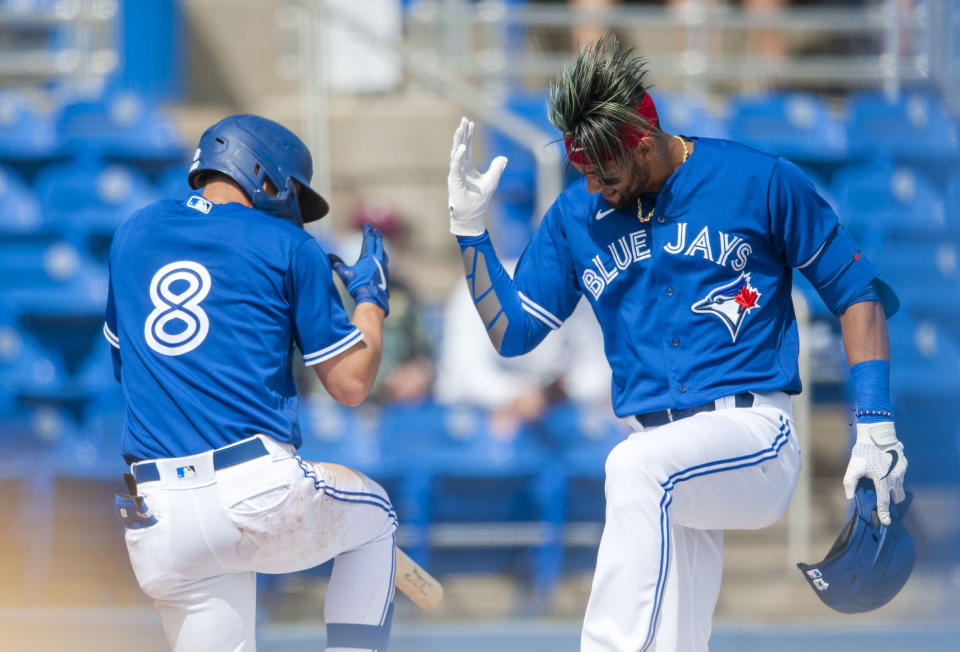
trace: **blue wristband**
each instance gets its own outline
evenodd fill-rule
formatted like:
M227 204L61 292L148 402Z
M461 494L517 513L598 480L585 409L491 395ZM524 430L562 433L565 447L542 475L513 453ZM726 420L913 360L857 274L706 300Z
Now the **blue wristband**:
M883 421L892 421L894 417L892 410L890 396L890 363L885 360L873 360L856 364L851 369L851 373L856 400L856 417L858 423L871 423Z

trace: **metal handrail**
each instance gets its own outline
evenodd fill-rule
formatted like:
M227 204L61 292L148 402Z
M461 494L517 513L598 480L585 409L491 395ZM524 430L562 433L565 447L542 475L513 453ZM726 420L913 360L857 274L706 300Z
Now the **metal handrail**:
M918 0L912 11L901 14L896 0L881 0L878 4L865 7L788 7L781 10L753 11L713 6L702 0L689 0L678 8L618 6L576 10L566 6L485 0L473 3L466 0L422 0L409 19L412 24L433 25L444 23L444 30L471 33L479 29L506 32L514 28L571 27L583 24L616 25L618 29L663 28L682 30L681 55L674 57L656 56L658 75L682 77L689 93L705 96L709 82L759 78L776 79L791 83L836 81L856 87L866 84L880 86L891 97L898 93L903 81L934 79L951 88L948 69L930 70L935 30L943 29L936 16L946 11L948 19L960 12L944 0ZM719 57L705 49L710 31L761 30L788 33L806 31L821 34L866 34L876 36L880 52L822 57L793 57L768 65L757 65L753 56ZM524 51L522 58L500 51L503 37L493 36L493 48L473 50L472 57L464 56L462 42L459 60L465 63L463 73L480 77L515 80L532 74L543 75L555 73L565 58ZM462 24L451 26L447 15L455 14ZM466 63L470 58L483 61L484 65ZM910 52L901 52L903 44L910 44Z
M536 209L537 218L542 215L563 189L564 160L557 148L549 145L556 137L499 104L487 93L464 81L459 71L437 57L429 57L400 40L386 41L361 22L337 10L324 0L312 3L305 0L307 8L313 8L315 18L338 23L366 42L371 47L385 50L398 58L409 75L484 123L496 125L497 129L529 151L534 156L537 166L536 190L537 194Z
M69 36L66 46L54 50L45 44L30 49L0 50L0 76L34 81L39 84L46 84L50 79L59 77L69 81L74 92L100 91L106 78L116 68L118 61L115 43L115 30L111 27L117 15L117 3L89 0L73 0L69 2L62 2L50 9L28 10L0 9L0 26L17 29L44 30L66 30Z
M689 11L674 11L664 7L645 7L615 6L604 9L586 9L574 11L562 5L523 4L519 5L507 5L502 13L485 10L480 7L476 9L477 22L489 22L501 15L510 22L532 26L573 27L579 24L590 23L616 25L620 28L641 27L679 27L695 25L707 28L738 29L774 29L786 31L817 31L861 33L865 31L887 29L887 17L884 7L860 7L786 8L780 11L748 12L722 6L709 6ZM900 27L919 29L916 19Z

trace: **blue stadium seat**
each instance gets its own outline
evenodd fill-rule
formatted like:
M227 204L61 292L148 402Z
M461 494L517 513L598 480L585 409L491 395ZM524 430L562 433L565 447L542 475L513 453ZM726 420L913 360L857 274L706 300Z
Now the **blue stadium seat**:
M885 278L893 284L905 309L916 318L931 321L937 326L960 347L960 272L960 245L954 240L943 240L939 242L923 243L905 243L888 245L878 257L878 265Z
M0 96L0 158L21 172L31 173L36 171L37 167L59 158L59 146L54 122L48 116L37 111L27 98L14 92L2 92Z
M17 440L29 449L39 443L44 448L50 441L34 442L35 435L30 432L30 417L37 409L48 408L70 419L72 424L77 425L82 421L85 410L93 395L91 391L73 382L59 356L39 343L30 333L17 330L15 322L6 319L0 326L0 392L5 397L0 407L3 411L4 420L0 427L0 433L8 431L15 433ZM42 439L46 436L41 432Z
M169 199L180 199L185 198L195 191L190 188L187 178L189 163L184 162L173 165L160 174L157 180L156 185L161 197Z
M822 98L811 94L795 92L761 96L749 96L736 99L731 105L730 131L732 139L751 145L759 149L798 160L827 161L841 161L847 154L846 134L842 124L832 113Z
M376 479L392 473L396 458L387 457L381 449L380 434L376 427L377 421L376 414L365 408L361 410L346 407L329 399L303 401L300 411L300 421L303 443L298 453L304 459L340 464L360 471Z
M0 439L4 447L4 455L0 460L0 478L19 477L29 477L37 474L37 469L43 469L45 477L56 472L58 455L65 445L76 440L78 427L73 417L65 410L54 405L37 405L35 406L23 406L15 413L5 417L0 429ZM46 515L34 515L42 519Z
M657 108L662 129L672 134L682 134L688 136L699 136L713 138L728 138L728 133L727 127L723 120L716 116L701 102L694 98L678 94L662 92L655 89L651 92Z
M93 152L112 159L148 165L154 164L163 167L174 161L183 159L185 153L176 130L171 120L159 109L150 105L139 95L127 92L118 92L104 98L91 101L80 101L68 104L62 107L57 124L63 150L70 155L81 155Z
M102 336L100 341L95 341L91 351L81 361L77 366L73 379L77 386L101 399L101 407L105 409L109 408L112 401L123 407L123 398L119 391L120 386L115 377L111 345Z
M558 444L558 455L562 460L562 472L565 478L563 503L565 543L563 549L562 568L566 571L585 571L593 568L596 558L596 548L604 519L605 507L604 483L606 458L610 451L629 434L628 428L605 410L571 403L554 405L543 418L542 426Z
M867 156L886 155L914 160L929 160L937 158L956 159L960 154L956 125L951 123L941 102L934 95L923 93L906 93L891 101L878 92L865 92L851 97L848 101L848 136L852 152Z
M51 166L42 171L34 185L45 215L65 230L72 231L98 261L105 261L115 229L134 212L160 198L156 191L142 174L131 168L119 165L107 165L87 159Z
M932 241L954 236L947 220L944 199L931 182L912 168L881 162L875 164L845 168L836 175L832 188L838 204L841 220L865 248L873 248L885 241Z
M26 244L22 242L11 244L0 241L0 299L18 319L18 325L31 333L42 345L59 354L71 375L76 373L95 345L100 343L104 307L107 294L107 281L104 269L87 259L68 242L56 242L50 246L43 242Z
M960 233L960 167L957 167L948 180L946 200L946 219L949 231Z
M894 397L898 435L905 445L910 465L907 478L911 484L955 484L960 474L960 426L956 418L956 406L960 400L960 350L935 323L925 320L914 320L906 313L890 319L892 389Z
M34 193L19 177L13 170L5 167L0 167L0 205L4 206L0 214L0 238L16 238L23 235L28 236L35 234L44 229L45 225L45 219L41 212L39 203Z
M127 469L121 453L122 435L125 415L123 399L119 384L114 381L112 370L106 369L106 380L112 384L104 386L101 379L96 380L102 386L82 385L76 389L85 393L80 413L71 416L76 428L58 442L55 459L50 462L60 477L107 481L116 484ZM100 359L94 354L93 359Z
M561 558L563 481L559 456L551 455L538 434L525 427L511 432L492 432L487 412L465 407L444 407L429 403L421 406L385 406L380 426L386 451L402 451L409 472L429 478L423 498L428 502L416 516L429 532L430 550L414 547L410 554L439 574L446 572L511 571L526 579L531 593L531 608L547 595L558 578Z

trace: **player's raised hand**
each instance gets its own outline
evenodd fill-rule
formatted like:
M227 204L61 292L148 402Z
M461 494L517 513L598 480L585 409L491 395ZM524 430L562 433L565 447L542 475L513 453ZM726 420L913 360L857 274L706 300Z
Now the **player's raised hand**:
M485 229L483 217L487 210L507 161L507 157L501 156L494 158L486 172L480 173L472 162L472 141L474 130L474 123L463 117L454 135L450 158L450 169L448 177L448 187L450 219L450 230L454 235L467 236L481 235Z
M338 275L357 304L365 302L375 303L389 315L388 256L383 247L381 231L377 228L365 223L361 252L355 265L348 266L335 254L328 255L334 270Z
M902 502L905 498L903 483L907 465L902 443L898 441L893 422L886 421L875 423L857 423L857 438L853 448L843 482L847 499L852 499L858 482L861 478L866 477L874 482L877 496L877 513L882 524L890 525L889 500L892 491L896 503Z

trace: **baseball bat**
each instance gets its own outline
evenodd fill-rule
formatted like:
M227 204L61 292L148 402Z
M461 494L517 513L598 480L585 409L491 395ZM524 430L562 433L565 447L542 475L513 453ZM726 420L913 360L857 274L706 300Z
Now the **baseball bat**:
M396 572L395 583L396 587L418 606L426 610L432 609L439 605L444 593L442 585L400 549L396 548Z

